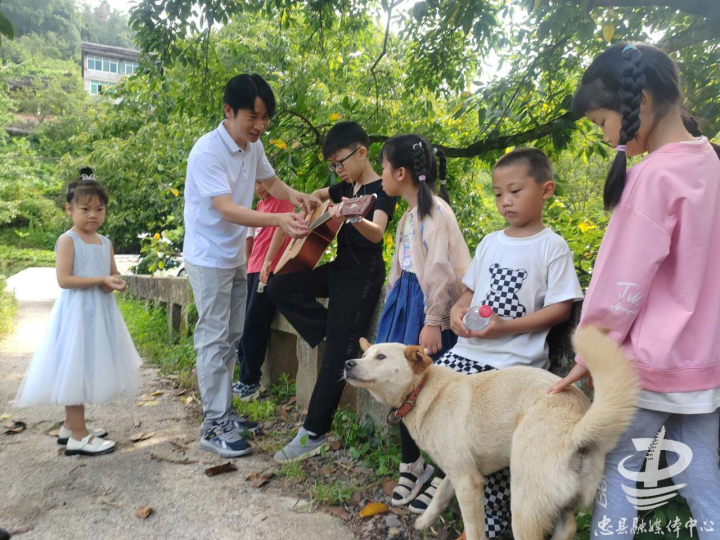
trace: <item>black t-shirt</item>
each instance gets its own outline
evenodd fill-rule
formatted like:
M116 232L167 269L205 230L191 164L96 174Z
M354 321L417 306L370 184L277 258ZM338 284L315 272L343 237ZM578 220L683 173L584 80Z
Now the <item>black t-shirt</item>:
M378 180L361 186L357 193L353 195L353 188L352 184L342 181L330 187L328 192L333 203L340 203L343 197L350 198L366 195L376 194L377 198L372 208L366 217L369 221L373 220L374 212L379 210L385 212L388 217L388 223L393 217L395 206L395 197L388 196L382 189L382 180ZM338 244L337 257L353 257L359 260L375 256L382 256L383 242L373 243L368 240L355 228L354 224L344 223L338 234Z

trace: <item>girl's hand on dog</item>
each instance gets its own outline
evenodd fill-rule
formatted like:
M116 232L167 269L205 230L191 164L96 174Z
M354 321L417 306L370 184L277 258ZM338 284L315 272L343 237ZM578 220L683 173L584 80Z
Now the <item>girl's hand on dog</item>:
M490 318L490 321L488 325L484 330L477 332L469 332L469 337L481 339L496 339L504 336L509 333L508 326L508 321L498 316L497 314L493 313Z
M424 325L419 337L419 345L425 349L426 354L430 355L434 355L442 349L442 340L440 327L432 325Z
M577 363L572 369L567 376L559 381L553 386L546 390L546 393L553 395L558 393L573 384L585 378L588 380L588 386L591 390L593 386L592 378L588 369Z

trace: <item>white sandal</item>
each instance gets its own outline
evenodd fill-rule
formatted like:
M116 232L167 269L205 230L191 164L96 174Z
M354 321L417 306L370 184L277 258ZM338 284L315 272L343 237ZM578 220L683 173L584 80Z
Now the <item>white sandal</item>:
M79 442L71 437L69 438L65 452L64 452L66 456L80 455L93 456L109 453L115 450L116 444L114 441L106 440L89 434Z
M57 442L60 445L66 445L68 441L72 436L72 430L62 425L59 430ZM108 433L105 429L101 428L87 428L88 434L97 437L105 437Z
M405 505L412 501L416 498L427 482L431 479L434 472L434 467L430 465L426 466L422 456L417 461L411 464L401 463L400 468L400 477L396 486L393 491L391 503L396 506Z

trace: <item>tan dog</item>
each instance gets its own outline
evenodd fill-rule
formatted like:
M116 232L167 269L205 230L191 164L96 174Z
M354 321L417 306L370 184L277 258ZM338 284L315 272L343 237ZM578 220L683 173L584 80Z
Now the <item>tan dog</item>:
M593 404L574 386L556 395L548 395L545 391L559 380L557 376L537 368L515 367L468 376L443 366L436 366L420 347L397 344L371 345L361 338L362 358L346 362L345 377L352 386L365 388L382 403L399 409L422 379L424 386L403 421L416 442L447 474L425 513L416 521L415 528L422 529L431 526L457 493L468 540L485 539L484 520L484 477L511 464L511 504L513 533L516 540L541 540L554 531L552 540L572 539L576 529L573 510L591 504L603 475L605 457L632 421L637 397L637 374L619 347L595 328L585 327L577 331L574 341L576 349L586 362L593 377L595 392Z

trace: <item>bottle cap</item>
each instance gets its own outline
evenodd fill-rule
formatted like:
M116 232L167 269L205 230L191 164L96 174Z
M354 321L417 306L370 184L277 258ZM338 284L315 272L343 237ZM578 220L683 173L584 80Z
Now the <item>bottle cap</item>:
M493 313L493 311L491 307L487 305L482 305L478 310L479 315L484 318L490 318Z

